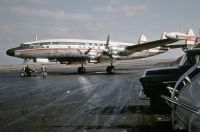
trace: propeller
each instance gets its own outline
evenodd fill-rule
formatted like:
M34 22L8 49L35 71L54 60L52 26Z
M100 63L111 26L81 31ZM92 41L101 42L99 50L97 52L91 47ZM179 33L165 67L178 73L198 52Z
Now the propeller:
M101 54L96 53L98 52L90 52L92 48L89 48L87 51L83 52L81 50L77 49L77 50L80 54L82 56L87 59L91 60L92 58L92 60L95 59L101 55Z
M109 49L109 40L110 36L108 35L105 48L108 49Z
M91 50L91 49L90 47L87 51L83 52L81 50L77 49L77 50L80 54L80 55L84 56L84 57L88 55Z
M110 42L109 44L110 40L110 36L108 35L106 42L104 52L103 50L103 55L106 55L113 59L115 58L115 59L119 57L118 54L119 51L117 51L119 50L114 47L110 46Z
M110 38L109 34L106 41L104 52L103 50L103 54L108 56L112 58L111 49L109 45L111 44L109 44Z

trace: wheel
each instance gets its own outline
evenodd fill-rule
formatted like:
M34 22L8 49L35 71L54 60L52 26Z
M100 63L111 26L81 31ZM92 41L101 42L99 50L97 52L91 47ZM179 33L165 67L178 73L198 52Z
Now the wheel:
M114 66L108 66L106 69L107 73L110 74L114 72L115 68Z
M25 77L26 75L26 73L25 72L21 72L20 75L20 77Z
M86 72L86 68L84 67L78 67L78 70L77 70L79 74L84 74Z

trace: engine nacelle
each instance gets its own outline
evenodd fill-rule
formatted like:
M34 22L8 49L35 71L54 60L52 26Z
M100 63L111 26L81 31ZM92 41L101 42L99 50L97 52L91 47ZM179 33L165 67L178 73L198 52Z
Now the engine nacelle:
M115 55L116 56L117 55L121 55L124 51L124 49L115 47L110 47L110 53L111 55Z
M98 58L102 55L101 54L97 52L91 52L87 55L87 59L89 63L97 63L101 60Z
M176 32L169 32L171 33L166 33L165 36L170 39L181 40L186 40L188 36L187 34Z

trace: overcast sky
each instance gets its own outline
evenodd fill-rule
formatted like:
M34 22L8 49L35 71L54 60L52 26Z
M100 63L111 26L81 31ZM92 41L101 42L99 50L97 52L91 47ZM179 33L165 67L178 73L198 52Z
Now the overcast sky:
M35 39L35 34L38 34L38 39L60 38L75 38L82 39L105 40L108 34L111 36L111 40L115 41L130 42L136 43L141 34L145 34L148 40L154 40L159 39L161 35L164 31L169 32L173 31L186 32L191 27L197 34L200 27L199 14L199 10L200 0L124 0L0 0L0 46L1 44L0 53L0 65L7 64L22 63L21 59L10 57L5 54L7 49L18 46L21 42L31 41ZM177 52L174 52L169 54L174 57Z

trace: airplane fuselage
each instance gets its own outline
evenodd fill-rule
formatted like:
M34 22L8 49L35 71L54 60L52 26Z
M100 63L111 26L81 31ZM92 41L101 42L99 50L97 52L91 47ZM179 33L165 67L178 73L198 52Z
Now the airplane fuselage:
M52 40L43 40L24 43L22 44L18 47L11 49L7 50L7 54L12 56L24 59L33 59L37 62L37 59L49 59L47 60L52 61L56 60L62 63L66 63L81 62L88 60L88 62L95 63L104 61L105 60L111 60L111 58L110 57L101 55L104 50L105 50L105 46L106 42L104 41L85 40L71 39L56 39ZM126 46L134 45L131 43L113 42L109 42L112 47L111 51L114 55L115 54L114 58L118 60L131 59L135 59L147 57L159 54L164 52L168 50L166 49L155 48L147 50L144 50L140 52L136 52L132 54L128 54L124 51ZM90 52L89 52L86 57L83 53L88 51L90 48Z

